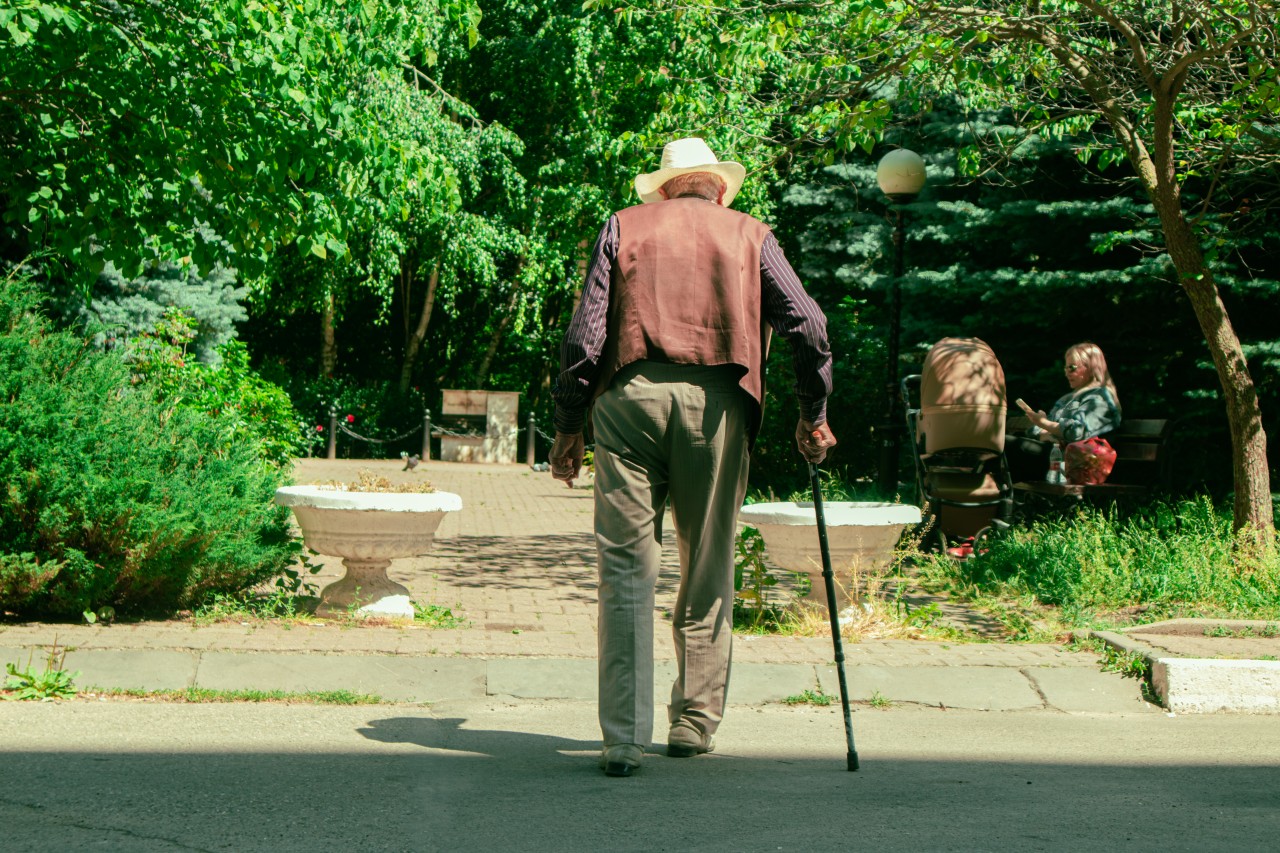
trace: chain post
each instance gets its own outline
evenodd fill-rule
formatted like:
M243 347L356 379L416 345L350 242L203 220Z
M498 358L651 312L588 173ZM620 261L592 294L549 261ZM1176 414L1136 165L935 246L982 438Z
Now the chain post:
M423 437L422 450L420 458L423 463L430 459L430 440L432 428L431 413L429 409L424 409Z

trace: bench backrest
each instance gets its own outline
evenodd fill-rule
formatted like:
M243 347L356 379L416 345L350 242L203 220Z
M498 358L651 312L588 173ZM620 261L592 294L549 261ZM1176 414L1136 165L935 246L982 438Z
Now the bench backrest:
M1116 450L1117 460L1107 483L1152 486L1167 484L1167 460L1164 453L1172 423L1165 419L1125 419L1117 429L1102 436Z
M1125 419L1117 429L1100 437L1105 438L1117 453L1116 464L1106 483L1115 485L1166 486L1168 481L1168 459L1164 452L1171 430L1172 422L1166 419ZM1024 416L1009 416L1007 423L1007 431L1021 433L1030 427L1030 421Z

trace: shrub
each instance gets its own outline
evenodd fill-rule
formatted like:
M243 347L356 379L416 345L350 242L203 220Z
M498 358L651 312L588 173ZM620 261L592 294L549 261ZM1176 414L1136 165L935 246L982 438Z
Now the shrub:
M283 480L282 470L263 461L256 444L235 438L234 417L204 413L158 397L146 382L133 382L127 364L69 333L53 331L39 310L32 288L20 278L0 279L0 611L70 617L111 604L121 613L190 607L209 594L241 591L279 574L299 553L288 532L288 511L272 504L273 491Z
M256 447L264 460L283 466L306 451L309 427L298 414L284 390L260 377L251 370L246 345L235 339L217 347L218 363L213 365L189 357L188 352L198 333L197 322L180 309L169 308L152 331L130 339L124 353L137 381L146 383L162 404L178 405L208 414L218 419L227 433L225 441L246 443Z

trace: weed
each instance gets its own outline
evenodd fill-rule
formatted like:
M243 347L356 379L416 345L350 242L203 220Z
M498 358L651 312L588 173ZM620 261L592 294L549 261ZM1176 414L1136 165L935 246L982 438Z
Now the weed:
M734 578L735 592L735 625L750 629L759 629L764 622L777 622L778 612L771 612L767 598L768 590L778 584L777 578L772 575L764 559L765 549L764 539L756 527L744 526L737 536Z
M782 700L786 705L803 705L828 706L832 704L835 698L830 695L826 694L819 688L817 691L806 689L802 693L787 697Z
M873 707L880 709L885 709L893 706L893 702L878 691L874 690L869 700L869 704Z
M68 673L64 668L66 649L58 646L56 640L49 652L44 670L40 672L33 670L31 656L26 667L20 671L14 663L7 663L5 667L8 676L3 689L12 693L8 698L19 701L50 701L75 698L74 679L80 675L79 671Z
M1145 679L1149 673L1150 663L1144 656L1136 652L1119 650L1107 644L1102 651L1102 671L1117 673L1125 677Z
M414 612L413 622L430 628L449 629L463 627L468 624L465 618L454 614L452 609L436 605L426 604L420 604L415 601L412 605Z
M217 593L209 597L191 614L196 625L205 625L228 621L289 620L310 619L310 610L303 605L307 597L298 595L284 588L277 588L265 594L247 594L229 595Z

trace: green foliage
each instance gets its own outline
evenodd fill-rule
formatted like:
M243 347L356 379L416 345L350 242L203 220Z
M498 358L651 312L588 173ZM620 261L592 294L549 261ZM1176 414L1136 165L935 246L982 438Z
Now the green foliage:
M1108 644L1102 648L1102 671L1107 672L1113 672L1125 677L1144 679L1150 674L1150 663L1144 655L1136 652L1119 650Z
M758 628L774 614L768 603L768 590L778 584L777 578L773 576L765 560L765 548L764 539L756 528L744 526L737 535L735 547L736 553L734 572L735 599L734 603L735 611L741 611L742 619L742 627Z
M263 374L277 379L292 400L307 438L299 453L320 453L327 445L331 411L336 414L339 421L336 451L339 458L398 458L401 452L420 455L422 447L422 427L427 401L415 387L402 394L394 381L362 383L348 378L313 378L288 374L280 362L264 365ZM446 420L436 412L432 425L444 425ZM364 441L353 437L348 431L375 441Z
M813 705L823 707L831 705L836 698L824 693L819 687L818 691L807 689L798 694L786 697L781 701L788 705Z
M16 591L14 599L0 599L0 610L78 618L81 613L110 605L124 613L194 606L208 594L240 591L275 576L294 560L299 547L289 537L288 510L273 505L274 490L284 481L280 470L261 461L258 446L235 438L228 420L158 399L145 382L132 383L127 366L115 355L99 353L73 334L53 331L38 311L30 284L12 277L0 282L0 512L0 560L4 564L5 592Z
M424 604L415 601L411 603L414 611L414 622L433 629L452 629L466 626L468 622L465 618L454 614L452 609L438 605Z
M1271 619L1280 613L1280 561L1277 550L1256 552L1244 548L1231 528L1231 518L1205 497L1172 503L1158 502L1129 515L1086 508L1073 517L1013 528L991 541L988 552L944 569L939 563L925 570L952 572L959 583L987 593L1029 594L1043 604L1059 608L1068 624L1087 624L1097 618L1141 608L1145 618L1168 616L1233 616Z
M0 119L5 150L17 154L0 162L5 237L21 256L45 246L77 268L96 270L108 259L132 277L152 258L189 258L206 270L220 260L220 243L204 240L196 226L203 224L232 244L236 267L254 276L281 246L296 245L305 256L347 256L349 234L424 197L442 168L437 152L385 131L379 114L363 108L369 91L402 78L409 63L431 64L446 40L476 38L477 10L466 0L381 0L349 3L176 0L170 3L19 0L0 11Z
M73 680L79 676L79 672L67 672L64 668L66 650L55 644L48 656L45 667L41 672L33 669L29 659L27 667L20 669L13 663L6 664L7 677L3 688L12 694L4 698L20 701L40 701L44 702L74 698L77 692Z
M72 294L70 311L98 346L110 349L121 345L130 338L154 331L170 308L178 309L195 321L189 347L200 362L216 367L219 359L218 348L235 338L235 323L245 320L248 315L240 303L247 289L236 286L236 272L217 266L208 274L201 274L194 266L161 265L134 279L125 279L114 266L109 264L98 277L87 304L79 290Z
M223 444L235 443L256 449L263 459L281 467L289 465L294 457L301 453L310 437L307 424L299 417L286 393L251 370L246 346L238 341L228 341L217 350L218 364L210 365L189 357L188 350L198 335L198 322L178 309L170 308L150 331L129 340L124 349L125 359L134 371L134 381L145 384L160 404L187 408L207 415L221 428Z

